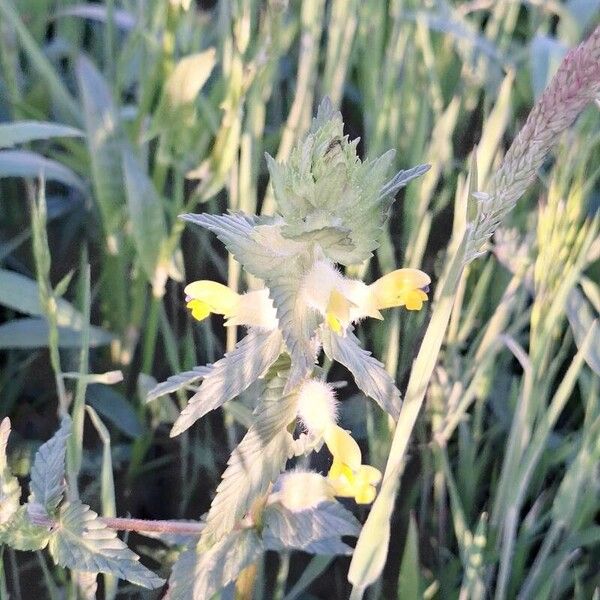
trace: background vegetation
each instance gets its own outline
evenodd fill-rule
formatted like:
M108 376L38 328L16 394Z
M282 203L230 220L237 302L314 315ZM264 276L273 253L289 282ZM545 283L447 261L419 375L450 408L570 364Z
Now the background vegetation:
M565 52L586 36L600 20L597 0L432 2L343 0L182 2L115 0L86 5L66 0L0 0L0 408L14 423L9 456L14 473L26 477L36 448L56 430L59 414L72 413L81 498L104 516L125 515L150 519L197 518L207 510L230 451L247 427L249 410L241 401L232 402L173 441L167 434L187 396L183 391L146 405L146 392L168 376L213 361L236 342L236 330L223 331L218 316L198 324L184 311L183 281L214 279L245 290L244 274L213 237L176 219L182 211L270 213L274 207L263 151L283 161L309 126L316 105L325 94L342 110L348 134L361 137L360 152L372 157L394 147L398 170L428 161L433 168L401 193L393 209L384 242L366 273L385 273L401 265L422 268L433 276L433 289L455 247L455 207L465 202L474 178L473 149L477 145L477 188L482 191ZM600 308L598 210L600 203L600 120L593 104L560 139L553 159L542 166L539 180L500 228L488 252L465 270L410 448L392 521L390 550L382 577L367 591L371 598L598 598L600 586L600 345L591 325ZM254 582L254 598L347 598L348 560L271 553L259 567ZM361 326L362 343L381 358L404 390L430 314L394 311L385 322ZM60 597L68 575L48 562L46 555L3 550L0 592L13 598ZM357 401L354 387L341 389L343 422L361 441L370 463L384 469L394 425L376 406ZM168 576L175 550L133 535L129 542L153 570ZM139 597L139 588L120 586L119 597ZM106 583L98 593L112 598L116 590ZM348 379L336 365L329 379ZM368 508L355 513L363 522Z

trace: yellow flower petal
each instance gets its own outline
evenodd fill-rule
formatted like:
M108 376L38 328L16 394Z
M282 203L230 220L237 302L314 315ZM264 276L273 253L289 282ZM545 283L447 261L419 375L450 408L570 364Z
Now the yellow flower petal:
M186 307L191 310L192 317L200 321L201 321L208 317L211 312L210 308L204 301L194 299L187 302Z
M425 302L428 298L427 294L424 291L419 289L420 290L412 290L406 293L404 299L404 304L408 310L421 310L424 300Z
M354 497L357 504L369 504L373 502L376 496L376 488L371 485L364 485L357 489Z
M339 334L347 327L350 322L350 309L352 304L345 296L335 289L331 291L326 309L326 320L327 324L335 333Z
M370 465L361 465L358 473L357 478L369 484L374 485L378 484L381 480L382 476L381 472L376 468Z
M421 298L420 309L422 305L422 301L427 299L427 294L421 289L428 286L431 282L430 277L425 273L417 269L405 268L407 269L399 269L385 275L369 286L372 293L375 298L377 308L382 309L405 305L408 307L407 299L413 307L418 304L417 298ZM413 292L421 292L415 297L411 296Z
M200 280L188 284L184 290L186 295L193 300L199 300L205 303L209 307L211 312L228 316L234 313L239 301L239 295L225 285L209 280Z
M348 466L352 471L356 471L360 467L362 455L359 447L357 443L352 437L349 432L336 425L333 425L324 432L324 438L329 450L334 457L334 462L338 461Z

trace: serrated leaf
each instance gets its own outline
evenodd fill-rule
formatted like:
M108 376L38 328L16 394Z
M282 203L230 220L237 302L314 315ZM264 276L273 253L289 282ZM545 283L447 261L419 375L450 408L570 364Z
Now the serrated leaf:
M113 101L110 89L102 75L91 61L81 55L77 60L75 72L83 106L87 144L90 158L93 188L102 218L104 231L108 235L116 233L122 225L123 209L126 204L123 174L121 164L121 151L124 145L118 114Z
M202 534L201 543L207 546L215 542L232 530L248 511L253 501L260 495L265 493L270 483L274 482L285 465L293 438L286 427L295 420L297 408L297 394L284 395L285 379L277 376L269 382L261 400L254 413L254 422L236 449L232 452L206 519L206 526Z
M50 536L49 528L33 524L29 517L26 505L20 507L12 516L10 520L0 525L0 542L20 551L31 551L43 549L48 543Z
M0 152L0 178L13 177L17 177L37 179L42 176L45 180L56 181L66 186L75 188L85 193L86 188L84 182L69 168L55 160L47 158L37 153L25 150L4 150Z
M55 511L62 499L65 488L65 460L67 444L67 440L71 433L71 420L69 416L65 416L62 420L60 427L53 437L42 445L36 453L31 471L30 489L31 493L31 501L40 505L49 514Z
M49 328L46 320L42 318L19 318L0 325L0 349L11 348L22 348L27 349L47 347ZM58 345L62 348L79 348L82 343L81 331L72 328L58 326ZM89 347L96 347L109 344L115 339L111 334L98 327L90 326L89 331Z
M83 137L83 132L73 127L56 123L37 121L19 121L17 122L0 124L0 148L6 148L36 140L41 140L50 139L56 137Z
M127 147L122 150L123 169L126 187L126 195L132 233L134 242L142 265L150 282L154 281L155 273L161 254L161 246L167 235L166 223L161 200L152 181L141 167L132 150Z
M201 417L242 393L255 381L264 374L280 355L283 343L279 330L265 331L251 329L243 339L238 342L233 350L211 366L209 373L205 375L199 390L193 395L175 423L171 432L172 437L180 434L188 428Z
M256 561L263 552L263 544L254 529L250 528L232 532L206 551L200 552L194 547L185 550L174 564L169 583L168 600L206 600L213 597L217 592L236 579L242 570Z
M348 238L323 246L323 251L328 258L345 265L358 264L369 258L378 245L394 194L411 180L427 171L429 165L421 165L406 171L402 171L390 179L388 174L392 166L395 154L392 150L377 159L361 161L357 153L357 140L350 141L343 133L343 123L341 115L325 99L321 104L307 136L294 147L286 164L278 164L267 154L267 163L271 176L271 181L279 212L288 225L286 235L300 240L309 231L324 228L338 228L348 231Z
M266 549L278 551L286 549L291 550L300 550L308 553L329 555L334 554L342 554L347 555L352 553L352 549L341 540L341 536L352 536L357 537L360 531L360 525L352 513L343 507L339 502L333 500L321 502L314 506L301 510L291 510L279 503L268 505L263 514L263 539Z
M289 390L293 389L314 367L317 349L313 340L316 329L322 320L318 313L310 309L299 297L304 273L308 271L315 261L315 247L314 243L300 242L284 238L281 233L281 222L273 219L265 221L239 213L229 215L191 214L182 215L183 219L199 225L215 233L226 247L248 272L265 281L276 309L279 326L288 350L292 358L291 372L288 381Z
M211 372L211 366L196 366L193 370L184 372L171 376L165 381L158 384L149 391L146 397L146 401L148 402L170 393L175 392L203 378Z
M6 523L12 518L19 508L20 501L21 489L17 479L11 472L7 462L6 450L11 428L10 418L5 417L0 425L0 526Z
M108 573L146 588L155 589L163 585L164 581L139 562L139 557L126 546L117 536L116 531L107 527L89 507L79 501L65 503L61 506L58 523L50 538L49 545L50 552L56 563L63 567L96 573Z
M345 366L353 375L357 385L366 395L374 399L380 407L397 420L401 407L401 395L392 378L385 370L380 362L372 356L370 352L360 347L358 338L349 332L345 338L325 328L321 328L321 337L323 344L323 350L330 359L338 362Z

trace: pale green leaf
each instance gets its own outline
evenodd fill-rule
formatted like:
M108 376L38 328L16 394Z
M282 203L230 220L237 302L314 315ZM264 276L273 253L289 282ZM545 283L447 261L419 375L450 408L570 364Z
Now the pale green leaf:
M0 124L0 148L8 148L20 144L29 142L35 140L44 140L59 137L83 137L83 132L73 127L56 123L37 121L18 121L11 123L4 123Z
M421 593L422 585L421 587L420 567L417 524L414 516L411 512L407 533L398 581L398 599L419 598Z
M129 148L124 148L122 152L123 168L126 185L126 195L133 239L142 265L150 282L154 281L155 273L161 253L161 245L167 234L165 218L161 200L152 182Z
M31 502L38 504L49 514L56 510L63 497L65 489L65 460L67 444L67 440L71 433L71 418L65 415L59 428L52 438L40 446L35 456L31 471L30 489L31 493Z
M123 222L123 210L126 204L123 175L121 164L121 153L124 143L117 110L114 105L112 94L102 75L90 60L81 55L77 60L75 71L82 101L85 122L86 138L90 159L93 187L101 216L105 233L109 235L117 233Z
M390 523L401 474L404 468L409 441L423 402L430 379L433 373L448 325L458 285L462 274L465 255L466 238L463 234L462 240L448 265L444 278L440 286L441 290L425 335L412 369L403 405L398 420L381 488L360 534L349 570L349 580L354 586L354 596L360 599L366 588L378 578L385 564L390 536Z
M0 325L0 349L15 348L31 349L44 347L48 346L48 322L42 318L20 318ZM59 338L58 345L62 348L77 348L81 346L81 331L67 327L58 327ZM111 334L97 327L90 327L89 347L95 347L110 344L114 338Z
M202 544L210 545L232 530L248 511L253 501L260 495L265 493L270 483L274 482L285 465L292 444L292 437L287 428L296 419L297 403L297 396L293 394L284 395L285 378L276 377L270 381L254 413L254 422L236 449L232 452L206 519L206 527L202 534Z
M584 295L580 292L578 288L573 288L569 293L566 304L565 311L575 339L576 345L580 348L587 333L591 327L595 319L594 310ZM584 357L585 361L596 374L600 377L600 343L592 343Z
M227 585L235 580L244 568L254 563L261 555L263 551L262 542L253 527L232 532L210 548L204 551L200 551L193 547L186 550L180 555L173 568L169 583L169 600L207 600Z
M0 152L0 179L10 177L28 178L37 179L41 177L47 181L55 181L67 186L75 188L85 193L86 187L83 181L69 168L55 160L47 158L37 153L25 150L4 150Z
M211 371L211 366L198 366L191 370L174 375L168 378L165 382L161 382L150 390L146 397L146 401L148 402L170 393L175 392L188 386L207 376Z
M28 514L27 505L23 505L13 514L10 520L0 526L0 542L20 551L31 551L43 549L48 543L50 536L50 532L48 528L32 523Z
M368 396L374 399L380 407L397 420L401 407L401 395L392 378L385 370L382 364L372 356L370 352L361 348L358 340L350 331L346 337L339 336L324 326L321 330L321 337L324 351L329 358L342 364L352 373L358 387Z
M179 435L207 413L239 395L267 371L280 355L282 348L282 339L279 330L267 331L251 329L245 337L237 343L234 349L217 362L210 366L210 371L203 377L203 381L198 391L193 395L175 423L171 432L171 436Z
M316 256L315 244L285 239L281 233L281 221L272 219L260 219L237 213L227 215L193 214L182 215L183 219L199 225L215 233L226 247L248 272L265 281L276 309L280 329L289 352L292 358L292 365L288 385L291 390L311 371L315 363L317 348L314 342L315 331L322 319L315 311L310 310L299 298L302 276L314 263Z
M189 55L184 57L177 62L165 83L162 98L162 109L173 109L179 106L192 103L208 79L216 63L216 52L214 48L210 48L202 52Z
M108 528L88 506L78 501L64 503L61 507L57 526L52 533L49 543L50 553L57 564L66 568L97 573L108 573L146 588L155 589L163 585L164 581L140 563L137 555L133 552L118 538L115 530Z
M357 155L357 140L349 141L343 134L342 114L334 110L328 99L323 99L308 135L294 147L286 164L278 164L267 154L267 161L275 198L280 212L287 224L286 236L305 240L307 234L321 229L334 228L349 232L339 243L331 243L330 239L322 251L331 259L345 265L358 264L369 258L378 246L394 194L412 179L421 175L429 168L426 164L407 171L402 171L390 179L388 174L392 166L395 154L392 150L377 159L361 161Z
M11 308L18 312L34 316L41 316L45 314L40 304L38 283L34 280L16 272L0 268L0 304ZM59 297L56 301L56 316L58 325L79 330L83 324L83 316L67 301Z
M6 523L12 518L19 508L20 502L21 489L17 478L13 476L7 463L6 449L11 429L10 419L6 416L0 425L0 526Z
M292 550L299 550L310 553L326 555L339 554L347 555L352 553L352 549L341 540L341 536L350 536L357 537L360 531L360 525L352 513L346 509L336 500L320 502L314 506L300 510L291 510L280 503L275 503L268 505L263 514L263 539L266 549L280 551L285 549Z

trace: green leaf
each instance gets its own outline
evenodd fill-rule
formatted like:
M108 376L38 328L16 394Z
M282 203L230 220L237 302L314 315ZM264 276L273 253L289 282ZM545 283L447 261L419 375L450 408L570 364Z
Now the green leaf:
M0 13L2 20L15 31L32 70L36 72L40 79L45 83L57 105L63 118L79 123L81 119L79 108L77 104L73 99L64 84L32 35L21 19L12 2L8 0L0 0Z
M60 163L52 159L47 158L37 153L25 150L4 150L0 152L0 179L10 177L28 178L37 179L42 176L45 180L55 181L67 186L75 188L84 193L86 192L86 187L84 183L71 169Z
M578 348L580 348L587 333L590 329L595 319L594 310L584 295L577 288L573 288L569 293L565 307L565 311L575 339ZM600 377L600 343L591 344L584 357L585 361L596 374Z
M161 247L167 235L166 223L161 200L152 182L140 165L130 148L124 148L122 152L123 168L126 186L126 195L133 239L142 265L150 282L154 280L161 253Z
M162 586L164 581L139 562L139 557L126 546L117 536L116 531L108 528L88 506L78 501L64 503L61 507L57 526L52 533L49 543L50 553L57 564L63 567L95 573L108 573L146 588L155 589Z
M31 471L30 489L31 493L31 502L38 504L49 514L55 511L62 499L65 488L65 459L67 444L67 440L71 433L71 420L69 416L65 416L62 420L60 427L51 439L41 445L35 456Z
M59 137L83 137L83 132L73 127L56 123L37 121L16 121L18 122L0 124L0 148L8 148L20 144L29 142L35 140L44 140Z
M242 393L255 381L266 373L269 368L278 358L282 349L282 339L279 330L263 331L251 329L245 337L237 343L234 349L210 367L210 371L203 377L203 381L198 391L193 395L175 423L171 432L172 437L178 435L191 426L194 422L213 410Z
M339 243L325 245L322 250L330 259L345 265L358 264L369 258L378 246L394 195L399 189L428 170L428 165L421 165L407 171L402 171L388 180L388 174L396 153L390 151L374 161L361 161L357 154L357 140L349 141L343 133L342 115L334 109L330 101L326 97L321 104L307 136L294 147L286 164L280 165L267 154L267 163L279 212L287 223L286 235L295 239L305 239L306 234L324 228L335 228L349 232L348 236Z
M254 422L228 460L228 464L206 519L206 527L202 533L201 544L206 547L217 541L233 529L249 510L253 501L267 490L270 483L274 482L285 465L291 447L292 437L287 428L296 419L297 405L297 394L284 395L285 379L279 376L269 382L259 404L254 413Z
M123 175L121 164L121 153L124 143L118 113L114 105L111 92L105 80L93 63L81 55L77 60L75 71L83 108L87 143L90 158L93 188L102 219L105 235L115 235L123 225L123 209L126 204Z
M414 516L411 512L409 523L400 570L398 582L398 598L417 598L421 597L421 591L422 587L420 573L420 567L417 524Z
M343 507L339 502L333 500L320 502L316 505L302 510L291 510L278 502L268 505L263 514L263 539L266 549L278 551L285 550L299 550L313 554L332 555L339 554L348 555L352 553L352 548L342 542L341 537L346 536L357 537L360 531L360 525L352 513Z
M123 433L131 438L135 438L141 435L144 431L138 415L132 404L121 394L109 386L102 384L91 384L87 386L86 395L86 403L93 407L99 414L108 420L118 429Z
M316 330L322 319L299 298L304 273L308 271L316 259L317 251L314 244L286 239L281 235L281 221L273 219L260 219L237 213L227 215L187 214L180 216L185 220L199 225L215 233L234 257L248 272L265 281L276 309L280 329L292 360L287 390L292 390L314 367L317 350L314 340Z
M179 107L192 104L212 72L216 63L216 48L210 48L202 52L188 55L179 60L168 77L164 85L161 101L157 114L164 117L166 113L175 110Z
M34 280L11 270L0 269L0 304L11 308L18 312L40 317L45 314L40 304L38 283ZM56 316L58 325L70 327L74 329L80 329L83 324L83 316L69 302L59 297L56 302Z
M169 377L165 382L161 382L149 391L146 397L146 401L149 402L170 393L175 392L196 382L211 373L212 366L196 366L193 370L180 373Z
M28 349L46 347L48 343L48 324L46 320L41 318L23 318L10 321L0 326L0 349L13 348ZM58 327L59 338L58 343L60 348L79 348L81 344L81 331L66 327ZM89 342L90 348L110 344L114 338L111 334L97 327L90 327L90 337Z
M368 396L374 399L380 407L397 420L401 407L401 395L392 378L385 370L380 362L373 357L369 351L362 349L359 345L359 341L350 331L345 338L338 335L323 326L321 330L321 337L324 351L329 358L342 364L352 373L358 387Z
M8 440L11 430L11 425L9 417L5 417L0 425L0 526L11 520L19 508L20 503L21 489L17 479L11 472L8 466L6 451Z
M13 514L10 520L0 526L0 542L20 551L31 551L43 549L48 543L50 536L49 528L33 524L28 515L27 505L23 505Z
M360 599L366 588L378 578L385 564L390 536L390 523L396 497L411 435L424 400L428 385L434 370L450 318L455 296L463 270L465 254L466 237L464 234L456 251L449 262L443 280L439 285L441 290L425 335L412 369L404 401L395 430L382 485L360 534L351 563L349 571L349 580L354 586L353 596Z
M213 597L217 592L236 579L242 570L256 561L261 555L263 551L262 542L253 528L233 532L226 536L208 550L201 552L194 547L185 550L180 556L174 565L169 582L169 589L168 593L170 600L206 600Z

